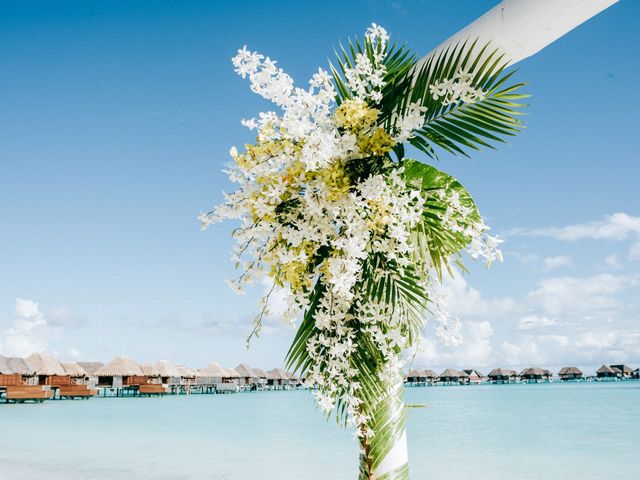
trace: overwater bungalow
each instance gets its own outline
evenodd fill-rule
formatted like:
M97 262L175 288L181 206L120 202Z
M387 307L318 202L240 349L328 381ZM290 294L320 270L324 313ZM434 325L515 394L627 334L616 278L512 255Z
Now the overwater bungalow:
M423 385L430 384L437 380L438 376L434 371L427 369L413 369L408 372L406 378L407 383L411 385Z
M528 383L536 383L547 382L551 380L551 372L537 367L531 367L523 369L520 374L520 378L524 381Z
M242 363L235 367L235 371L239 374L239 385L253 385L257 386L260 382L260 378L258 374L250 367L246 363Z
M510 369L502 368L495 368L487 375L489 382L498 384L509 383L513 383L517 380L517 376L516 372Z
M474 384L478 384L483 382L486 380L486 376L481 373L480 371L473 369L463 369L465 370L461 370L466 373L469 377L469 383Z
M636 368L633 372L632 378L636 379L640 379L640 368Z
M621 376L620 377L624 379L628 379L632 378L633 374L633 369L630 367L626 365L622 364L617 364L619 365L610 365L611 368L620 372L621 372Z
M139 364L131 358L119 356L95 371L94 375L98 377L97 386L109 388L117 388L135 386L147 383L147 379Z
M208 366L204 368L199 370L199 374L196 380L196 384L209 386L224 382L223 379L226 373L224 369L216 362L211 362Z
M87 372L81 366L74 362L60 362L65 372L71 379L71 384L82 385L88 384L89 376Z
M67 374L62 365L57 359L50 354L39 352L28 356L25 360L37 377L37 385L49 385L53 386L68 385L71 383L71 377Z
M238 384L239 383L240 375L235 369L231 368L222 368L225 373L223 377L223 383L234 383Z
M19 375L19 376L23 385L38 385L38 379L33 369L23 358L15 357L5 357L6 363L8 364L10 371L14 374Z
M559 378L563 381L575 381L583 379L583 372L576 367L563 367L558 373Z
M267 385L275 387L285 387L291 384L289 376L286 371L280 368L276 368L266 372L267 378Z
M180 374L175 364L167 360L158 360L151 364L144 364L140 366L147 379L147 383L152 384L173 385L180 384Z
M438 382L445 384L467 384L469 380L469 375L465 372L456 370L452 368L448 368L441 373L438 377Z
M22 377L20 373L14 373L12 369L9 365L8 359L4 356L0 356L0 389L4 390L8 386L14 386L23 385Z
M176 365L176 368L179 374L180 378L180 383L183 385L192 385L196 383L196 379L199 375L196 369L183 365Z
M98 376L94 373L105 364L101 362L77 362L77 364L87 372L88 377L87 384L93 388L97 386L98 382Z
M607 380L613 380L617 379L621 377L622 373L621 371L608 365L603 365L596 371L596 375L598 379Z
M253 368L254 374L258 377L260 386L263 387L266 385L267 381L267 375L265 371L261 369L257 368Z

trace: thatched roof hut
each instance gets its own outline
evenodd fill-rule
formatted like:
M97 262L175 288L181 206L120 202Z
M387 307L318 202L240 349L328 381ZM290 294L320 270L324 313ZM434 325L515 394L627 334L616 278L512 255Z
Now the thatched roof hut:
M64 370L66 375L73 377L84 377L88 376L87 372L81 366L74 362L60 362Z
M616 377L622 374L618 369L615 369L608 365L603 365L596 371L597 377L603 378L601 377Z
M108 363L104 365L95 371L93 375L104 377L118 377L141 376L145 376L139 364L133 359L126 357L118 356Z
M276 368L266 372L267 383L271 385L286 385L290 383L290 378L287 372L280 368Z
M550 380L552 375L550 371L541 368L535 367L525 368L520 374L521 378L528 381L536 381Z
M40 353L35 353L29 356L25 359L26 363L30 366L34 373L39 376L65 376L67 375L64 368L58 360L50 354L39 352Z
M77 362L77 366L78 365L86 371L89 376L95 376L95 372L104 365L102 362Z
M438 381L443 382L464 382L469 379L469 375L465 372L457 370L452 368L448 368L441 373L438 377Z
M496 368L492 370L487 376L489 381L501 383L499 382L508 382L516 380L517 376L517 372L513 370L505 368Z
M223 378L233 379L237 379L240 378L240 375L235 369L231 368L224 368L225 376L224 374Z
M484 374L483 374L479 371L475 369L463 369L465 370L461 370L469 376L469 381L472 383L480 383L486 378Z
M488 375L488 377L492 378L493 377L501 377L499 376L508 377L513 376L514 372L514 371L509 369L503 368L494 368Z
M242 363L235 367L235 371L239 374L240 378L243 378L249 380L254 378L258 378L255 371L245 363Z
M276 368L267 372L267 378L269 378L281 380L289 380L289 376L288 374L284 369L280 368Z
M267 377L267 375L265 371L261 369L255 368L253 368L253 370L256 376L261 379L266 379Z
M432 380L438 377L436 373L431 370L427 369L413 369L408 372L406 377L408 382L412 383L416 383L425 382Z
M567 380L578 379L582 378L583 374L581 370L576 367L564 367L557 373L561 380Z

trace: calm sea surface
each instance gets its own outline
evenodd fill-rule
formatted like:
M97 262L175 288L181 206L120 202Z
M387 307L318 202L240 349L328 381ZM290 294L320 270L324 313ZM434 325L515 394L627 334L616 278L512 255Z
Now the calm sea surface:
M293 480L315 479L350 480L357 479L357 447L350 434L328 421L315 409L310 393L303 391L245 393L233 395L199 395L158 398L115 398L68 401L50 401L40 405L0 405L0 480L103 480L123 479L148 480L199 479L242 480L264 479ZM463 480L571 480L636 480L640 478L640 382L407 388L407 403L427 403L428 408L410 410L409 433L412 479Z

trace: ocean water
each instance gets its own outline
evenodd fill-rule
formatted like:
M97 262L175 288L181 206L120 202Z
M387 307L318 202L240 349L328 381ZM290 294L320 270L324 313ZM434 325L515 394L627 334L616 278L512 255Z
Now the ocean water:
M0 480L110 480L123 478L139 480L250 480L257 479L298 480L310 479L353 480L357 478L357 447L349 432L340 429L315 409L311 395L306 390L215 395L170 396L162 398L96 398L86 401L51 401L38 405L0 405ZM408 432L412 479L455 480L636 480L640 478L640 382L594 383L407 388L406 402L427 404L426 408L410 409Z

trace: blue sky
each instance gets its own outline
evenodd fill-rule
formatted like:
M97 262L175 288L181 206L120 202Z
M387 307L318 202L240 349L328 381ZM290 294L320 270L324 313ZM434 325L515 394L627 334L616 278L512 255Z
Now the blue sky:
M3 2L0 6L0 268L0 354L25 354L34 349L53 351L62 358L105 361L120 353L148 362L159 357L200 367L213 359L232 367L243 360L261 367L280 365L292 333L272 318L263 336L246 352L244 342L259 294L236 297L223 282L234 274L229 259L231 225L219 225L202 234L196 216L221 200L221 191L230 187L221 171L230 146L251 140L239 119L253 117L266 106L231 69L230 58L243 44L271 56L302 85L328 59L339 40L362 33L372 21L383 25L396 37L423 54L494 5L496 1L403 1L305 2L154 2ZM466 160L443 155L438 167L455 175L472 192L493 230L505 237L505 262L486 271L481 265L471 265L471 274L448 281L445 287L453 311L463 320L465 344L452 350L429 340L418 361L431 366L563 365L596 366L603 362L640 363L640 167L637 151L640 63L635 58L640 42L640 3L624 0L519 65L518 79L530 81L531 104L525 132L494 151L483 151Z

